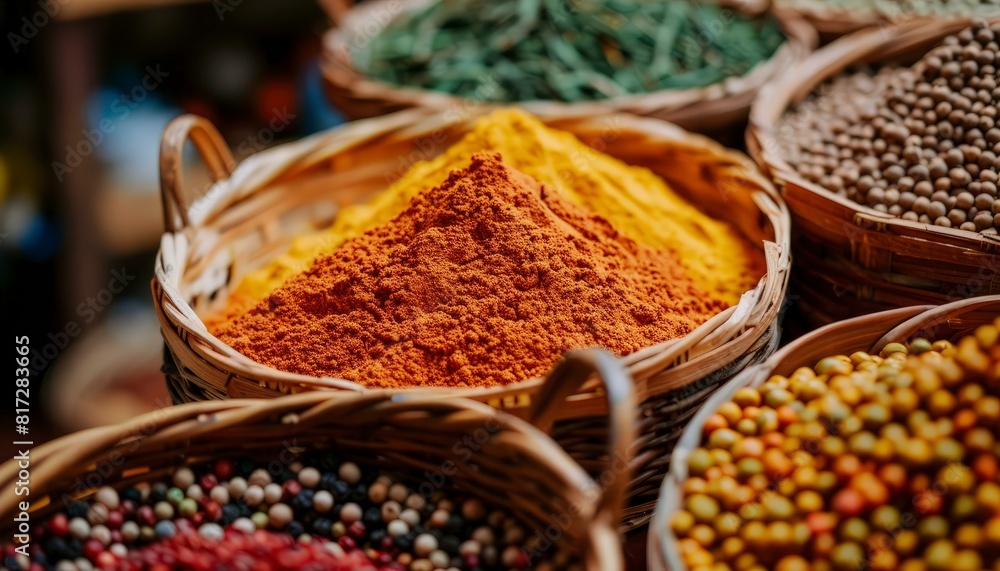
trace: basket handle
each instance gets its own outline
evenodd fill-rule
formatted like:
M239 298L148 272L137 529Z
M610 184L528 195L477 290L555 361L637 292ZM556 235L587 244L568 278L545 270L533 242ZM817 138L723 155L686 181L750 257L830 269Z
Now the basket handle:
M636 439L636 399L633 383L619 359L603 349L572 350L553 368L534 397L528 421L549 434L561 407L569 396L575 395L594 373L602 381L608 405L609 445L607 465L597 480L605 488L598 504L594 519L604 525L592 526L592 533L599 534L590 541L591 550L587 557L595 563L587 569L618 570L622 565L610 555L617 552L619 539L616 531L620 515L631 480L632 449Z
M190 139L208 167L214 183L229 177L236 166L236 162L228 146L221 135L211 122L203 117L191 114L185 114L174 119L167 126L161 139L160 154L160 172L161 194L165 228L167 232L176 233L190 225L186 195L182 186L183 176L183 154L185 143Z

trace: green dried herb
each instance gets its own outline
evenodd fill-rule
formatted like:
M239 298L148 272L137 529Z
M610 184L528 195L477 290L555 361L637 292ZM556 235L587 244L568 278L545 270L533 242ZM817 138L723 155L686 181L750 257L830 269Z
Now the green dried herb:
M708 2L633 0L439 0L426 8L402 14L354 55L354 64L370 77L393 84L446 92L474 99L502 102L551 99L574 102L671 89L703 87L749 72L755 65L771 57L785 38L774 15L747 16Z

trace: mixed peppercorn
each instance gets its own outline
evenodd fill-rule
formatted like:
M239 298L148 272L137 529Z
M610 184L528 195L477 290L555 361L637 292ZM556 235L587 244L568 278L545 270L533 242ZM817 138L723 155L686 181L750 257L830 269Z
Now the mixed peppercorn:
M702 444L687 457L688 477L683 483L683 505L670 522L688 569L801 571L830 570L973 571L1000 566L1000 473L998 469L1000 412L1000 318L992 326L982 326L956 344L915 339L907 346L890 342L877 356L861 352L824 358L812 368L802 367L787 376L773 376L757 388L741 388L704 423Z
M36 528L29 557L15 553L13 544L3 547L3 566L10 570L54 571L219 569L281 570L326 569L370 569L374 571L406 571L520 569L549 569L573 565L566 553L552 549L550 561L532 561L532 538L516 520L499 510L490 510L477 498L450 497L438 489L428 497L390 475L364 469L351 462L338 463L328 456L316 456L307 461L296 461L276 475L250 461L219 460L210 466L177 468L169 482L144 483L119 490L105 485L86 499L73 501Z

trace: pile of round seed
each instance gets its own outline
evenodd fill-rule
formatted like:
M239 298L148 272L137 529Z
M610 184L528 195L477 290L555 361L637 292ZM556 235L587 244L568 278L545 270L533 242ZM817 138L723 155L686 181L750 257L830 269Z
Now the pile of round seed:
M856 202L903 219L995 235L1000 227L1000 198L997 191L1000 168L1000 127L998 115L1000 88L997 63L1000 58L1000 24L991 27L982 21L956 35L947 37L911 68L888 67L875 74L861 72L837 78L784 118L779 128L785 158L807 179Z
M450 497L438 489L429 498L388 474L363 469L352 462L337 462L328 455L317 455L291 464L276 474L249 461L220 460L209 466L177 468L169 482L155 482L122 488L102 487L85 500L77 500L34 527L29 557L15 552L16 544L3 545L0 569L15 571L56 571L201 569L203 563L222 557L234 563L226 568L261 571L287 569L329 569L331 560L346 568L354 568L349 562L365 560L355 568L375 571L481 571L492 570L573 568L565 552L553 550L549 561L531 561L538 540L502 510L490 510L477 498ZM253 554L253 567L237 564Z
M741 388L704 423L702 444L687 457L688 479L683 482L683 505L670 522L688 569L805 571L812 570L853 571L971 571L1000 568L1000 397L1000 319L956 343L916 339L908 345L889 343L878 356L861 352L824 358L814 368L802 367L788 376L773 376L757 388Z

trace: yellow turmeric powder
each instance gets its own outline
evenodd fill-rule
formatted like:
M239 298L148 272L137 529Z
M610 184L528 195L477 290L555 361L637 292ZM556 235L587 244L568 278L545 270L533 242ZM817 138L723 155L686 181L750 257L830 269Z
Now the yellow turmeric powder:
M629 238L656 249L674 252L693 281L731 305L756 282L760 256L726 223L712 219L674 193L662 179L646 168L633 166L591 148L570 133L552 129L524 111L503 108L479 120L463 138L434 159L414 164L404 176L366 203L344 207L328 230L296 239L288 253L277 258L264 268L247 275L232 293L224 312L206 321L211 330L240 315L290 277L307 269L318 254L338 248L344 241L395 218L420 191L441 184L451 171L464 167L474 153L487 151L501 154L505 163L560 191L565 198L604 217Z

